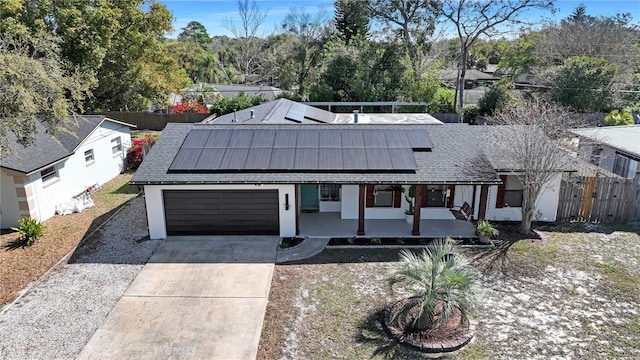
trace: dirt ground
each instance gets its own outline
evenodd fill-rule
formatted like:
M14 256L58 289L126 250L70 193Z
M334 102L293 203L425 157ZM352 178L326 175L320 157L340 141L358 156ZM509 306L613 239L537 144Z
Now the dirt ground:
M0 306L6 305L15 299L28 284L36 280L77 246L80 241L103 223L123 204L138 194L137 188L127 184L133 174L122 174L103 185L101 189L91 195L96 205L79 213L63 216L55 216L44 222L45 228L44 235L35 241L34 246L23 248L9 249L4 246L8 243L18 238L18 232L1 233L0 242L0 272Z
M447 358L464 359L640 359L640 232L637 227L588 226L576 225L539 231L539 239L523 239L510 247L506 262L498 261L490 268L482 251L465 251L469 257L485 259L474 262L479 278L477 285L480 308L476 316L478 324L477 334L470 345ZM385 275L398 259L397 250L350 249L346 250L328 250L304 263L276 266L259 352L258 359L376 359L380 358L411 359L426 357L389 340L380 325L381 311L388 303L404 295L392 292L385 284Z

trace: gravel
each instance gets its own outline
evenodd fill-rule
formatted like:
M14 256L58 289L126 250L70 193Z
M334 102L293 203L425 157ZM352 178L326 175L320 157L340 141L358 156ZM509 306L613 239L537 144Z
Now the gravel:
M156 240L148 240L148 236L143 197L133 199L112 216L100 229L83 241L73 253L69 255L38 280L29 286L15 302L4 307L0 313L0 359L71 359L76 357L93 334L103 322L160 243Z

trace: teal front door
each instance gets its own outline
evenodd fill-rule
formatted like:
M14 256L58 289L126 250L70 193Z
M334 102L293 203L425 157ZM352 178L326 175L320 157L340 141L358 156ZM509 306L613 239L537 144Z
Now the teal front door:
M319 201L318 184L313 184L309 185L305 184L306 185L301 185L300 194L301 195L300 204L301 211L307 211L305 212L314 211L319 211Z

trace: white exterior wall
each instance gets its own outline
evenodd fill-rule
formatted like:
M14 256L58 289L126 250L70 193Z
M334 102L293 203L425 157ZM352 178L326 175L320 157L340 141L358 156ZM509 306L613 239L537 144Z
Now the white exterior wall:
M51 179L43 184L39 170L28 176L25 185L31 187L35 207L32 211L37 219L42 222L54 216L56 205L70 201L73 196L77 195L95 183L102 185L122 172L127 149L131 146L131 140L129 127L107 121L103 121L80 145L72 156L55 165L58 175L57 179ZM112 154L111 139L121 137L123 150L116 154ZM84 151L93 149L94 155L94 162L89 166L85 161Z
M546 183L536 201L536 210L534 216L534 221L541 221L552 222L556 220L557 211L562 175L563 174L559 173ZM498 189L498 185L490 186L488 194L486 219L497 221L522 221L521 207L511 207L495 208ZM499 174L503 176L508 174Z
M151 239L164 239L167 237L166 230L166 225L164 215L164 204L162 194L163 190L262 190L277 189L279 200L279 213L280 237L291 237L296 235L296 231L295 216L297 209L295 209L295 185L267 184L258 187L254 184L246 185L237 184L239 185L223 184L225 185L145 185L144 189L149 232ZM285 195L289 193L289 210L285 209Z
M5 169L0 169L0 228L5 228L16 227L18 224L17 219L21 217L16 190L16 185L13 180L13 176L8 173Z

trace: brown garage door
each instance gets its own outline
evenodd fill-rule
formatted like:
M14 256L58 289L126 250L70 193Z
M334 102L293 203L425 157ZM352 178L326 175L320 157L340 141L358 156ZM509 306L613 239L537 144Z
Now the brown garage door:
M163 191L167 235L279 235L279 217L278 190L167 190Z

